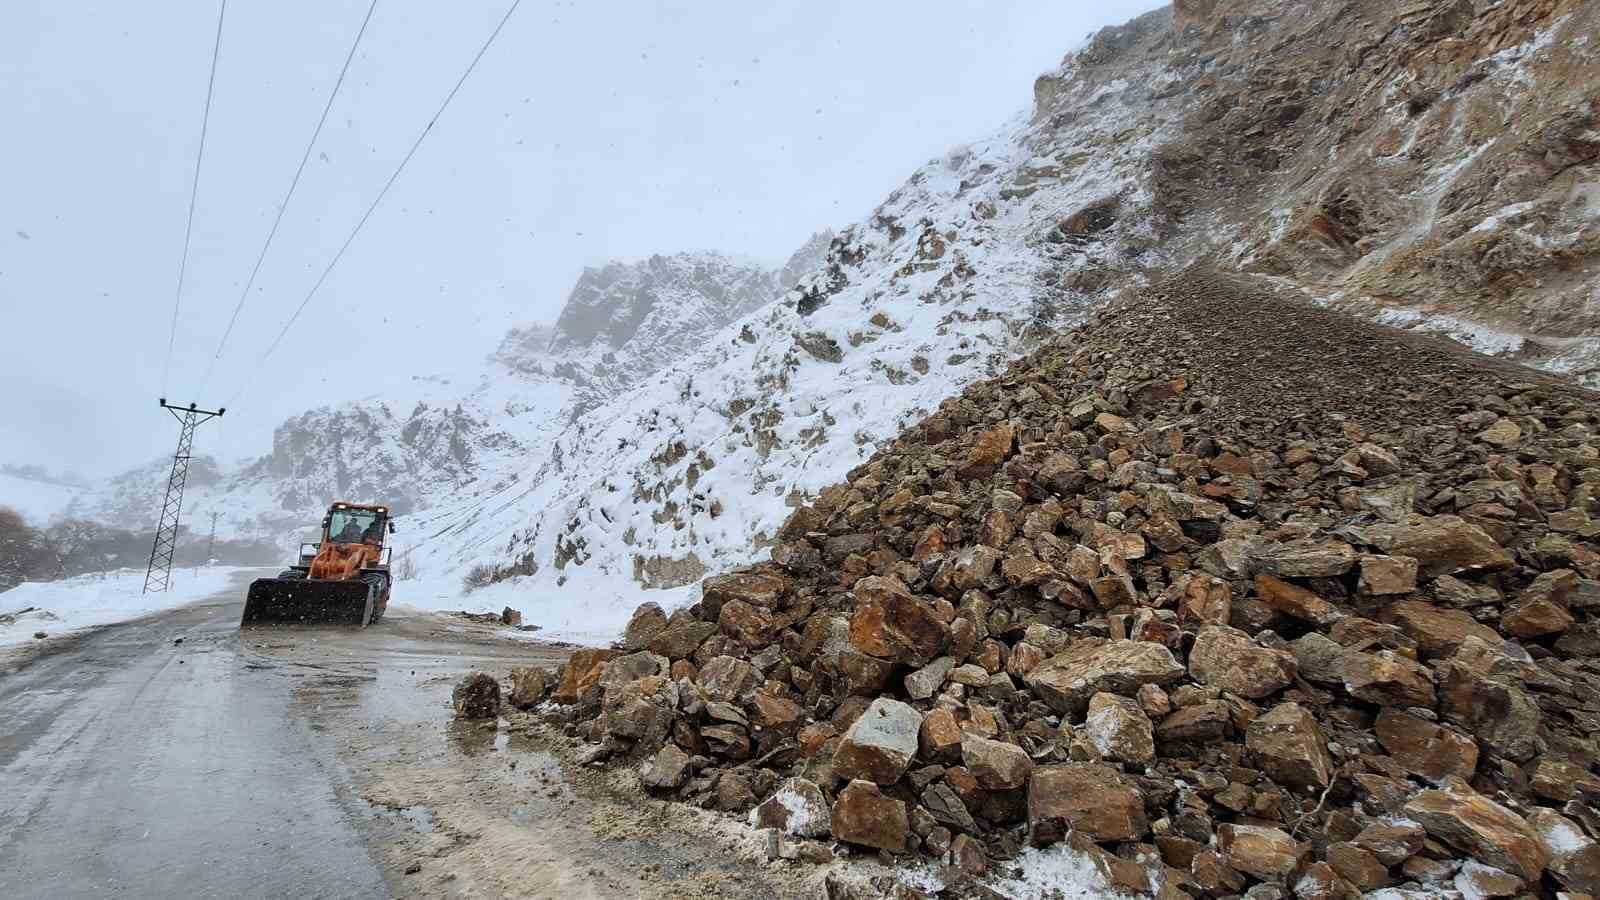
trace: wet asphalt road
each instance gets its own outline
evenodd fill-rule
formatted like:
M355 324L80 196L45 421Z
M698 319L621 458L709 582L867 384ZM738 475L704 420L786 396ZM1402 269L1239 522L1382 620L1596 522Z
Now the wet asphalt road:
M426 630L394 612L374 629L241 633L238 627L245 578L235 589L194 606L70 638L0 679L0 897L393 897L400 875L382 869L367 845L371 811L346 790L352 778L337 756L335 731L359 729L362 716L407 704L404 687L389 674L399 669L443 679L478 663L493 667L528 650L479 640L477 644L438 640L439 629ZM356 699L335 715L307 698L329 690Z

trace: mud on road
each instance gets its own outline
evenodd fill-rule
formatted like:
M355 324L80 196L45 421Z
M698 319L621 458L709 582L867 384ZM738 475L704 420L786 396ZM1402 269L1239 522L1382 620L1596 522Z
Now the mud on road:
M396 897L563 897L772 898L815 895L768 869L762 840L728 817L641 798L619 775L582 767L573 760L577 743L537 716L511 712L499 723L456 721L449 708L450 690L463 673L479 668L502 677L513 665L559 665L568 649L503 639L487 626L397 611L366 633L329 629L292 636L252 629L243 635L254 664L300 680L292 689L296 708L313 730L328 735L348 777L338 789L363 820L370 846Z

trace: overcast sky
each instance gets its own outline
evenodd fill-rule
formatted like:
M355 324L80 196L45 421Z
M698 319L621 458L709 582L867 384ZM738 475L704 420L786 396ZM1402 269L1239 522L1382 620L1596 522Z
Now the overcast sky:
M510 0L381 0L266 263L210 383L199 383L370 0L230 0L227 11L169 393L177 402L237 403L196 449L231 456L264 452L274 425L293 412L356 394L359 372L428 373L481 359L508 327L553 319L582 266L664 252L709 248L779 262L814 231L856 221L925 160L993 131L1031 99L1031 83L1092 31L1162 4L1145 1L1071 2L544 2L525 1L279 351L261 365L257 361L501 15ZM5 0L0 14L0 460L105 475L170 452L175 426L157 410L216 16L214 0Z

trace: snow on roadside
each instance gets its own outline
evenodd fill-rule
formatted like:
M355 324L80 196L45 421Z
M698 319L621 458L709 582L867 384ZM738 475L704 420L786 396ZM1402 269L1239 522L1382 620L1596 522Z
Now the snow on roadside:
M227 588L235 574L264 571L246 567L213 567L174 570L171 590L164 593L142 594L145 570L125 569L49 582L26 582L0 595L0 648L35 641L34 634L41 631L52 637L72 631L126 621L203 600Z
M639 585L577 568L564 586L555 590L541 589L528 579L513 579L465 592L460 571L451 571L443 575L396 581L390 598L393 606L427 612L499 612L507 607L521 612L526 623L539 625L538 630L522 631L507 629L507 635L539 641L556 641L591 646L606 646L621 633L636 606L647 601L657 602L669 611L689 605L699 598L697 584L666 590L644 590Z

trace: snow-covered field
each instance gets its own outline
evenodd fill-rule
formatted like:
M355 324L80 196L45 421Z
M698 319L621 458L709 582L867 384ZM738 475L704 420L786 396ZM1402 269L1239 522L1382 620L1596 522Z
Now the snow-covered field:
M174 570L171 589L164 593L142 594L145 570L124 569L107 573L81 576L54 582L26 582L0 595L0 616L15 617L9 621L0 620L0 648L34 641L36 631L52 637L77 630L121 622L202 600L226 589L234 574L267 571L237 566Z

